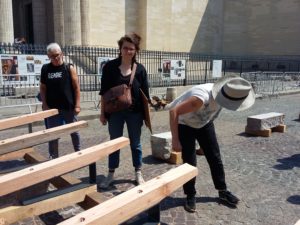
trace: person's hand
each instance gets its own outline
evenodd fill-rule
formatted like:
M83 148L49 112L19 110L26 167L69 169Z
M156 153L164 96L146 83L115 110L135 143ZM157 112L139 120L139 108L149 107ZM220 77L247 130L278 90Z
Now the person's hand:
M75 114L77 115L81 112L81 108L79 107L75 107L74 110Z
M104 125L108 124L107 123L107 120L104 114L100 114L100 122Z
M182 151L182 147L180 141L178 139L172 138L172 150L176 152L181 152Z

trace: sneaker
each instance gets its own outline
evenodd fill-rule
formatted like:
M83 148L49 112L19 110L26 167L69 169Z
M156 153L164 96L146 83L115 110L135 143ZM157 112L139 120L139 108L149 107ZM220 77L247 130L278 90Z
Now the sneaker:
M221 190L223 191L219 191L219 198L224 201L228 203L229 204L234 206L238 204L239 200L239 198L238 198L231 193L230 191L226 190Z
M137 185L141 185L141 184L145 183L145 182L142 175L141 171L136 171L135 176L136 181Z
M99 186L99 187L104 189L108 188L113 181L114 179L114 172L109 172L107 176L104 180Z
M196 201L195 196L187 196L184 208L187 212L193 213L196 212Z

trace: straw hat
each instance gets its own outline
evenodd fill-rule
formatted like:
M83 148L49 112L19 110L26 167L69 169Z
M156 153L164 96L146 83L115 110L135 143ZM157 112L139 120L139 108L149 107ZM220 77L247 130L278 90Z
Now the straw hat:
M235 111L239 111L246 110L254 104L255 100L255 94L253 89L250 83L246 80L238 76L228 75L218 80L213 86L212 93L213 97L219 105L227 109Z

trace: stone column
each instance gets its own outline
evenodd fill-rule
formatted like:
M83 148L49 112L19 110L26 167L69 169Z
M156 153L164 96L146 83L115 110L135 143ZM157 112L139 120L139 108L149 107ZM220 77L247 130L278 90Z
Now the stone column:
M1 0L0 3L0 13L1 17L0 22L0 42L11 43L13 43L14 39L13 20L12 0Z
M47 21L46 20L46 5L45 1L32 1L32 10L33 16L34 42L36 44L46 43L47 41L47 29L45 25Z
M81 15L81 29L82 45L86 45L84 46L90 45L90 16L89 9L90 11L89 4L90 0L82 0L80 1Z
M65 44L64 27L64 9L63 0L54 0L53 3L53 13L54 31L54 38L55 42L56 42L62 46L66 45Z
M63 1L64 15L64 30L65 44L68 45L80 45L82 44L81 39L81 25L80 4L80 0L65 0Z

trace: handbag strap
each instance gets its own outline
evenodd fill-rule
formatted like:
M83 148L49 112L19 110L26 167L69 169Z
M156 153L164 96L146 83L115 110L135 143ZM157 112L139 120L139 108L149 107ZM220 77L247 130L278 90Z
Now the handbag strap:
M137 66L136 62L135 64L134 62L133 66L130 79L129 86L131 88L135 74Z

